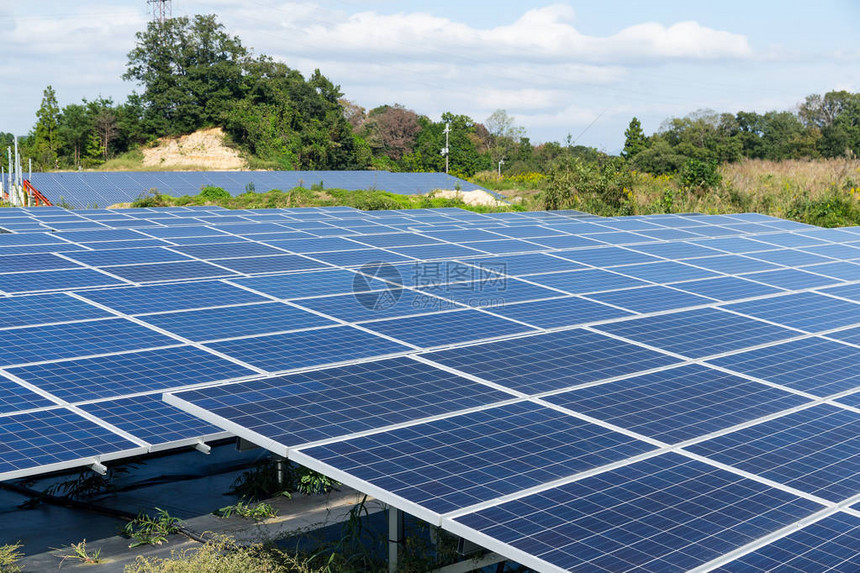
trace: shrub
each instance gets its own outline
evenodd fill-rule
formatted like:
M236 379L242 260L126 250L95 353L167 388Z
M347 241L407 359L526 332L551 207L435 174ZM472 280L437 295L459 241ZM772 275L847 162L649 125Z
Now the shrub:
M229 200L231 197L230 193L221 187L211 186L203 186L198 196L206 201L215 202Z

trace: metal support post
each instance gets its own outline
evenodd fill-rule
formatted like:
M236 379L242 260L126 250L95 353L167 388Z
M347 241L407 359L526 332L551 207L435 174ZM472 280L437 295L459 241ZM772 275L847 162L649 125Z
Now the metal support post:
M388 508L388 521L389 525L388 542L389 557L388 560L388 566L389 573L396 573L398 566L398 552L404 540L403 511L390 506Z

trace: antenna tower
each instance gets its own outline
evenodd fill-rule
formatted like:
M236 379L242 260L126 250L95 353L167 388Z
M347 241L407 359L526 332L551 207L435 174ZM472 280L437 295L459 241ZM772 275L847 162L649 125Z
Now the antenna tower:
M172 0L147 0L152 14L153 20L162 24L168 19L172 18Z

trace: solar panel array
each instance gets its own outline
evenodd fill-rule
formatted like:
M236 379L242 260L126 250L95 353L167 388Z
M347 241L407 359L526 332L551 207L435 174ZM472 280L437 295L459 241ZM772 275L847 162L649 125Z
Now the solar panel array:
M235 196L250 190L264 192L274 189L286 191L296 187L309 188L314 185L330 188L353 190L377 189L399 194L425 194L437 189L484 190L480 186L444 173L395 173L383 171L213 171L209 172L94 172L32 173L30 181L39 191L55 204L62 202L76 208L108 207L115 204L130 202L153 189L170 196L197 195L203 186L221 187Z
M455 209L361 212L345 208L228 211L214 208L67 211L0 209L0 249L0 477L8 479L238 435L537 570L650 571L691 570L855 570L860 559L860 228L829 230L754 214L596 218L573 212L479 214Z

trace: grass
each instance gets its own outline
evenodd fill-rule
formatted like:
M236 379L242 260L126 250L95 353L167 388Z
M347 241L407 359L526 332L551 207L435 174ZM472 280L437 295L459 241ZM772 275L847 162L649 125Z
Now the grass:
M278 511L269 504L264 502L252 504L240 501L237 504L221 508L213 513L221 518L228 518L235 515L244 519L250 519L256 521L260 521L278 516Z
M155 507L157 513L154 518L141 511L137 518L129 523L123 528L122 533L133 540L129 547L133 548L145 545L160 545L167 541L167 536L179 532L181 521L177 518L169 515L168 511Z
M89 551L86 546L86 538L79 543L70 545L71 553L65 554L61 556L60 568L64 562L69 559L75 560L85 564L97 564L101 562L101 551L100 549Z

